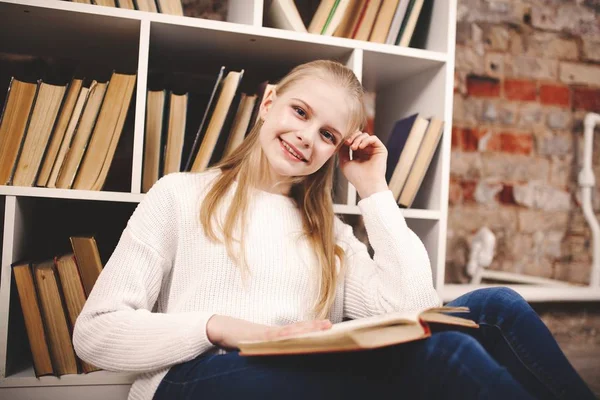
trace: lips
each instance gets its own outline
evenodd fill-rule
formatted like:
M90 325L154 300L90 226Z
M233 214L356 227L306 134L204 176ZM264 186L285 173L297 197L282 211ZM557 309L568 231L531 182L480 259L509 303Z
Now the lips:
M295 154L300 156L301 157L301 161L299 158L299 161L308 162L308 161L302 152L297 149L296 147L280 138L279 137L280 143L281 141L283 147L289 146Z

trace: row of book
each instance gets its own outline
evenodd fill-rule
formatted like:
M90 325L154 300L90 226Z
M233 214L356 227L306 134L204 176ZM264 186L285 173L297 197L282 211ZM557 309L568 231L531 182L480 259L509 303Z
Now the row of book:
M78 358L73 348L72 335L75 323L103 267L94 237L74 236L70 238L72 252L39 262L21 261L12 264L12 271L17 290L31 352L36 377L47 375L61 376L67 374L89 373L100 369Z
M386 173L386 180L389 187L401 208L410 208L422 184L423 180L430 165L443 133L444 122L436 117L426 118L419 113L415 113L405 118L396 121L386 143L388 154Z
M183 16L183 9L181 0L70 0L73 2L87 4L91 4L109 7L116 7L126 9L160 13Z
M207 98L194 99L202 94L195 93L177 93L172 90L148 90L147 100L142 189L145 193L161 176L174 172L186 171L201 172L231 153L242 142L257 120L259 107L263 98L274 85L266 81L262 82L254 93L242 92L241 85L245 70L235 71L221 66L211 87L211 91L203 94ZM200 121L187 117L201 115Z
M136 76L114 72L107 82L74 78L68 84L50 84L41 80L27 83L12 76L0 120L0 184L4 185L101 190L105 181L121 136L133 93Z
M278 28L323 35L341 37L400 46L409 46L422 12L424 3L431 0L321 0L307 25L298 8L302 5L292 0L272 0L267 10L267 20L271 26Z

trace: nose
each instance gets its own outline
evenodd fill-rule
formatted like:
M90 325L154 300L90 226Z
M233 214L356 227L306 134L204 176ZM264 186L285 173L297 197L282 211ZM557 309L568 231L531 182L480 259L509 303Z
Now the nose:
M301 144L305 148L311 148L314 142L316 137L319 133L319 128L312 125L306 126L302 129L297 131L296 135Z

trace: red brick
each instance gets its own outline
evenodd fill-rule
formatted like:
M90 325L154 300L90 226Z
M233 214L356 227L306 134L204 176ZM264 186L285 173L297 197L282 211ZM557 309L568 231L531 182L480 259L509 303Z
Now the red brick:
M452 129L452 134L451 145L452 149L460 150L462 147L463 128L458 128L460 127L453 126Z
M475 197L474 195L476 187L476 182L472 181L463 181L461 183L463 199L463 203L466 203L475 202Z
M462 147L463 151L477 151L479 146L479 141L481 137L485 135L485 130L480 130L469 128L463 128L461 134L462 132Z
M467 93L469 96L482 97L499 97L500 93L500 83L498 79L490 77L471 74L467 76L467 80L466 84L467 88Z
M540 87L540 102L545 105L552 105L564 107L568 107L570 104L570 91L569 87L564 85L546 84L542 84Z
M500 203L504 204L508 204L512 205L516 204L516 202L514 196L513 186L508 184L503 184L503 186L502 190L498 193L497 198Z
M600 111L600 89L597 89L585 87L573 87L573 109L581 109L596 112Z
M504 92L505 98L510 100L527 101L532 101L536 100L537 94L537 86L535 82L527 80L511 79L506 79L504 82Z
M462 193L462 188L460 184L460 183L453 179L450 181L449 192L449 205L456 205L461 203Z
M499 134L501 143L500 146L500 151L515 154L521 154L528 155L532 153L534 144L533 137L531 134L517 134L511 133L503 132Z

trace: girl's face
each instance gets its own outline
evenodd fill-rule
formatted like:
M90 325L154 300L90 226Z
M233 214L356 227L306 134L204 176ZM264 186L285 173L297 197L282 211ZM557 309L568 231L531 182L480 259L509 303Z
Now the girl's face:
M260 144L270 164L273 177L277 179L309 175L320 169L335 152L338 146L347 134L349 115L348 97L343 88L326 82L322 79L309 77L295 83L279 96L273 92L268 93L260 109L260 115L264 122L259 135Z

